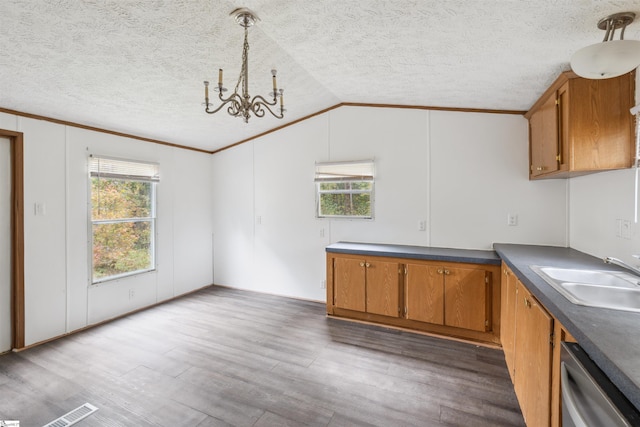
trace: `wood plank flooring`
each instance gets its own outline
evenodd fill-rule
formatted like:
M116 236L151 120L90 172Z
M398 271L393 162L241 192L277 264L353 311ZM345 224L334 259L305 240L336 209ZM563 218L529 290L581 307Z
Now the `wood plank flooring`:
M41 426L88 402L100 409L77 426L199 426L412 426L524 426L501 350L328 318L322 304L212 286L191 295L22 352L0 356L0 419L21 420L21 427Z

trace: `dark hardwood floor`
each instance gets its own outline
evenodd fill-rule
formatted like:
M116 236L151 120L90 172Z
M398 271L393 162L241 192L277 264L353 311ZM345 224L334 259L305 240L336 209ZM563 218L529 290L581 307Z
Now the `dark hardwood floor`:
M76 425L80 426L302 426L524 426L501 350L327 318L322 304L216 287L211 287L182 298L19 353L0 355L0 419L21 420L21 427L41 426L88 402L100 409Z

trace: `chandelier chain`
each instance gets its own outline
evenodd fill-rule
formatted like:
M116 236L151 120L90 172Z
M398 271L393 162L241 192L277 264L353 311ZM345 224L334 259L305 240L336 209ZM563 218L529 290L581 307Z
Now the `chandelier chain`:
M245 25L244 30L244 38L242 58L242 68L244 68L248 61L248 53L249 49L248 38L248 29ZM241 69L234 91L236 94L238 91L238 89L242 83L243 78L245 70ZM244 90L243 91L243 96L247 96Z

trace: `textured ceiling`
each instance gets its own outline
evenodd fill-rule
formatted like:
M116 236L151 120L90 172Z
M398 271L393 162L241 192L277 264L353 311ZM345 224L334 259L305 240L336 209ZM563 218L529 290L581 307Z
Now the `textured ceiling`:
M239 0L227 1L193 0L1 0L0 5L0 107L207 150L215 150L343 102L513 110L527 110L568 63L572 54L581 47L601 41L604 33L595 26L600 17L631 10L640 16L639 0L481 0ZM217 68L224 68L226 87L233 88L240 68L242 30L228 14L238 7L250 7L262 20L250 30L250 94L267 94L271 87L270 68L278 68L278 84L285 89L286 119L254 118L247 124L222 112L211 116L203 113L203 80L217 81ZM625 39L640 39L640 18L626 29Z

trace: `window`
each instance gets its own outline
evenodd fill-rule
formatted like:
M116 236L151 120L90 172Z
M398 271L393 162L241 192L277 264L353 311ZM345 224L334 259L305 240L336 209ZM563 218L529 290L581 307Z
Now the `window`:
M373 215L374 165L373 160L321 163L316 163L315 179L317 190L317 214L318 218L333 217L341 217L371 219Z
M159 180L158 164L143 163L100 157L91 156L89 160L89 169L91 193L90 207L92 247L92 283L97 283L116 278L148 271L155 269L155 258L156 184Z

